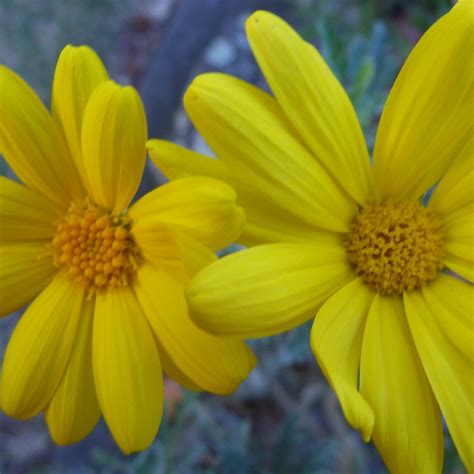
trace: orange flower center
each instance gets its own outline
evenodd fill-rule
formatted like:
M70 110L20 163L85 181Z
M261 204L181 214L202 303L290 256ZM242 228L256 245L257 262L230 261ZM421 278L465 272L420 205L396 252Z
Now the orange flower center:
M435 278L443 267L442 258L444 254L444 239L441 222L438 216L416 202L387 202L378 205L366 206L355 218L345 239L346 250L348 258L358 276L369 286L383 295L393 295L419 288Z
M131 226L130 220L125 215L113 216L87 201L82 204L72 203L64 219L57 225L57 233L52 242L54 253L54 262L57 267L65 270L75 282L86 287L93 292L110 288L127 286L143 259L140 251L130 234Z

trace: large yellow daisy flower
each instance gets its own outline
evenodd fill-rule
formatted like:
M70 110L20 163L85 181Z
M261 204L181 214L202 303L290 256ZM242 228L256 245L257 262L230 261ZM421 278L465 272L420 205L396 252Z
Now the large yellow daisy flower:
M138 93L131 87L122 87L109 80L99 57L89 48L67 46L60 55L54 78L51 115L28 85L9 69L0 65L0 150L24 185L0 176L0 317L16 310L34 298L15 329L5 353L1 389L2 410L8 415L24 419L43 411L53 440L60 445L82 440L93 428L102 413L122 452L128 453L146 448L154 440L162 415L163 393L162 370L186 387L227 395L247 376L255 363L253 353L240 340L206 334L191 321L184 296L184 286L195 272L215 259L213 250L229 245L241 231L244 213L235 203L235 192L227 185L211 178L187 178L159 187L128 208L139 184L145 166L147 129L145 115Z
M224 258L201 271L190 284L188 295L199 325L215 333L253 337L278 333L316 317L311 336L312 350L337 394L348 422L367 440L372 439L392 473L440 473L443 463L442 412L467 471L474 472L474 389L473 286L474 235L473 100L474 2L463 0L426 32L404 65L390 93L380 121L372 167L359 123L348 97L317 51L301 39L284 21L267 12L255 12L247 22L248 41L275 97L237 79L219 74L205 74L194 80L185 97L185 106L192 120L219 158L212 160L163 141L149 141L150 154L171 178L197 173L223 178L235 187L240 203L248 214L242 244L264 244ZM425 207L423 196L433 185L438 184Z

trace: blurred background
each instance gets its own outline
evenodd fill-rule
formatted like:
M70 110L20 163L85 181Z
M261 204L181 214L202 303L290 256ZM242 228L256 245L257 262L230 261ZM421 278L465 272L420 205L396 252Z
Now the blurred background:
M252 11L263 8L279 14L297 29L303 37L317 46L347 90L355 106L370 148L373 144L378 120L389 89L403 61L421 34L452 5L449 0L82 0L0 0L0 61L20 74L48 105L53 72L58 54L65 44L88 44L100 54L112 78L123 84L132 83L141 92L147 111L150 136L169 139L204 153L211 153L187 119L181 104L182 93L195 75L208 71L222 71L267 88L252 56L244 32L245 19ZM347 426L334 395L317 367L309 347L309 324L286 334L251 342L259 358L259 364L250 377L232 397L218 397L185 391L171 381L166 382L166 410L159 434L151 448L142 453L126 457L120 454L102 420L90 437L74 446L59 448L51 442L42 416L22 422L0 415L0 474L46 473L261 474L381 474L387 472L373 445L363 443L358 433ZM446 436L445 473L455 474L464 472L451 440ZM0 357L19 316L15 314L0 321ZM142 193L164 180L148 163L141 189ZM0 156L0 173L13 177L12 173Z

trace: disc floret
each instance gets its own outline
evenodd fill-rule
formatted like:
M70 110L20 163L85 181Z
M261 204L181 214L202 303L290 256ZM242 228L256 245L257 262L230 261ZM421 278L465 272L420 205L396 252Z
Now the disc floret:
M142 261L141 253L131 234L131 221L126 215L112 215L87 200L80 204L72 203L66 215L57 225L57 232L51 244L54 250L54 262L57 267L63 269L77 283L95 292L110 288L127 286Z
M381 204L367 206L361 210L352 223L350 231L346 236L345 243L348 258L358 276L374 290L384 295L393 295L420 288L434 279L443 266L442 259L444 252L444 239L441 220L437 215L417 202L386 202Z

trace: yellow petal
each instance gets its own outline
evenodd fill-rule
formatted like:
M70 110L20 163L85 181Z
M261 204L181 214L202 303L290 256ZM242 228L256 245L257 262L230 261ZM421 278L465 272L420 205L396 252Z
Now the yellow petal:
M174 381L186 389L198 392L202 391L201 387L197 385L190 379L179 369L175 363L164 350L159 350L159 355L162 367L165 374Z
M257 191L239 193L237 203L241 204L244 209L246 217L246 222L242 236L238 239L238 243L247 246L252 246L264 243L283 242L331 242L334 238L334 232L323 230L295 218L283 210L278 209L269 199L266 199ZM236 188L238 194L240 190Z
M136 232L152 232L154 227L164 225L172 230L180 232L215 250L224 248L236 241L243 228L245 216L242 209L236 205L236 195L234 190L226 184L218 180L205 177L190 177L176 180L159 187L145 195L132 206L129 212L129 216L133 219Z
M54 76L52 91L51 108L53 118L66 137L70 152L80 175L84 181L84 168L81 150L81 139L82 121L84 110L92 92L97 86L108 78L105 68L97 54L90 48L86 46L75 47L68 44L62 51L58 59Z
M437 279L422 289L423 295L430 310L440 329L455 347L456 346L474 365L474 287L471 285L449 275L440 274Z
M256 189L264 189L271 199L287 212L305 222L325 229L337 231L346 231L356 211L356 204L336 184L326 170L307 150L296 138L277 102L269 95L253 86L235 78L221 74L204 74L195 79L185 94L184 103L187 112L196 127L219 158L227 164L231 172L238 180L249 183Z
M449 254L444 257L443 262L450 269L470 282L474 282L474 267L472 263L462 259L456 257L451 254Z
M22 419L28 418L35 415L49 403L60 381L66 367L75 339L77 326L83 311L84 291L60 274L40 294L22 316L10 340L5 353L2 377L2 409L7 415Z
M474 135L473 135L454 162L451 165L434 190L428 204L437 213L446 217L464 207L472 204L474 200L474 194L472 191L474 188Z
M5 241L33 240L44 239L52 239L56 230L54 223L58 216L58 210L54 205L40 194L18 183L4 177L0 175L0 240Z
M292 215L272 199L266 188L246 181L244 176L238 179L236 175L222 160L212 159L186 149L172 143L160 140L150 140L147 144L151 159L165 174L170 180L191 175L204 175L220 179L231 185L237 191L237 203L244 208L246 219L243 233L237 242L249 246L263 243L320 240L323 233L315 227Z
M153 162L166 177L170 180L196 175L207 176L229 182L232 178L227 166L221 160L208 157L187 149L174 143L163 140L151 139L146 144L150 157Z
M363 333L366 319L374 294L358 277L331 296L318 312L311 334L311 346L318 362L329 382L336 392L346 418L353 428L360 430L365 441L369 442L374 424L374 413L370 407L358 391L358 374L360 362Z
M472 218L474 211L474 199L470 198L470 201L465 203L466 204L458 209L450 211L450 212L442 217L443 222L445 229L454 226L456 227L457 225L470 218Z
M227 256L205 268L195 276L188 287L187 294L192 316L201 327L213 333L246 337L251 337L275 334L297 326L315 316L317 310L324 301L354 276L346 261L343 245L336 241L332 244L285 243L262 245Z
M135 290L138 299L153 330L160 348L160 353L165 352L168 358L172 360L178 370L196 385L205 390L219 394L228 394L233 392L248 375L255 365L255 358L252 353L243 342L231 338L219 337L208 334L196 326L189 316L184 294L184 286L161 270L145 263L137 273L137 279Z
M157 224L148 228L132 225L132 236L140 249L145 260L151 262L157 266L174 275L179 281L186 282L189 280L189 275L186 270L181 247L178 242L176 233L165 226Z
M203 244L184 234L176 234L176 241L180 249L181 259L185 268L187 275L191 278L203 268L213 262L217 260L216 254Z
M474 195L473 191L474 187L474 140L472 136L464 148L438 184L429 201L429 207L442 216L445 233L445 248L446 254L443 261L449 268L469 281L474 282Z
M449 335L443 332L444 328L440 326L439 322L443 317L435 314L439 310L434 306L443 297L443 303L452 310L451 316L458 321L469 316L461 315L451 302L447 302L445 298L448 287L438 295L436 300L432 299L433 292L429 291L407 293L404 297L408 321L415 345L420 356L424 368L454 442L467 471L474 472L474 412L474 367L472 363L452 342ZM436 286L438 291L445 281ZM469 314L472 318L472 305ZM470 323L472 328L472 319Z
M382 114L374 150L374 169L377 191L381 199L417 198L437 182L465 145L473 133L472 116L474 101L472 54L474 47L474 9L470 0L457 3L450 12L437 21L423 36L411 53L398 76L390 93Z
M161 420L163 405L163 385L162 372L157 348L150 329L137 300L129 288L122 288L108 291L97 295L94 317L93 338L93 370L98 400L104 417L113 436L122 451L126 454L145 449L151 444L156 435Z
M25 82L13 72L0 64L0 150L8 163L22 181L30 187L41 193L54 203L61 208L67 208L72 199L80 199L83 195L83 188L64 139L48 112L37 96Z
M458 213L459 217L456 219L449 218L445 219L445 247L446 255L444 259L444 263L453 270L468 280L474 283L474 204L461 209L466 212ZM458 261L463 262L463 265L457 265Z
M2 242L0 246L0 317L7 315L19 309L29 302L49 284L57 270L53 265L52 256L45 255L47 251L47 242L8 243Z
M443 433L439 409L430 387L411 337L401 300L397 297L384 297L376 294L369 312L363 338L360 374L360 393L370 405L375 415L375 422L372 438L390 472L394 474L404 474L408 473L427 474L440 473L443 465Z
M85 303L80 319L74 344L68 363L58 387L46 410L45 416L51 436L56 444L65 445L77 442L84 438L92 431L100 417L100 410L96 396L92 371L92 330L94 306L93 300Z
M256 11L247 21L246 28L249 41L257 61L273 93L296 131L321 164L329 171L334 180L358 203L365 204L372 194L372 177L367 149L360 125L352 105L343 88L316 49L305 41L284 21L273 14L263 11ZM249 119L254 118L249 113Z
M146 148L147 128L145 114L141 100L135 89L131 86L121 87L110 80L99 85L91 95L84 112L82 128L82 148L87 188L94 201L105 208L119 213L128 206L138 188L143 173L146 156Z

